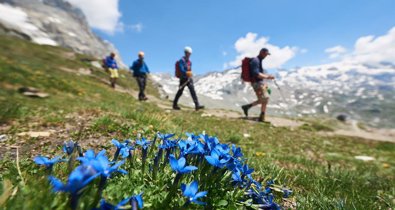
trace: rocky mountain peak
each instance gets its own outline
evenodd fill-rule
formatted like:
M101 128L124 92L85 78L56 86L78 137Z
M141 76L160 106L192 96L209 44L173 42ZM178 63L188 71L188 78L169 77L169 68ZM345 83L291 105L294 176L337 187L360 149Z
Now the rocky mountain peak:
M62 0L0 0L0 9L4 10L0 16L0 34L4 34L11 35L30 40L39 44L53 45L60 46L71 49L76 52L93 56L98 58L102 58L112 52L119 54L117 50L111 43L103 40L95 34L94 34L89 26L85 16L80 9L76 8L66 1ZM120 56L117 56L119 66L124 68L127 66L120 60ZM8 17L12 15L12 19Z

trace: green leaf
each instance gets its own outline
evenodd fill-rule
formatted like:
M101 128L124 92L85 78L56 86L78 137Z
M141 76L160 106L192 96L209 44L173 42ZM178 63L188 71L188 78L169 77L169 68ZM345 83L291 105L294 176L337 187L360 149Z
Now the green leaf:
M224 200L220 200L217 204L217 206L227 206L228 205L228 201Z
M13 186L11 182L12 181L10 181L6 179L6 180L3 181L3 192L0 196L0 206L2 206L7 200L11 195L12 193Z

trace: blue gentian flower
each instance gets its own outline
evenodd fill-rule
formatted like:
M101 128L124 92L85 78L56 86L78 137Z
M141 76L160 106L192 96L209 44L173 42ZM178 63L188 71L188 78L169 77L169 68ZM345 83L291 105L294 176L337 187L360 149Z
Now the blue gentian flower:
M132 210L142 209L144 204L143 203L142 194L144 193L141 193L135 196L132 196L130 199L130 203L132 207Z
M261 196L261 201L257 204L259 204L258 206L263 209L268 210L281 210L281 208L278 204L274 202L274 197L271 193L270 195L262 197Z
M145 138L140 139L142 140L138 140L137 139L136 144L139 145L145 150L150 146L151 142L146 140Z
M111 166L111 162L110 162L105 154L105 150L100 151L95 157L95 155L93 150L89 150L85 153L84 157L80 157L78 158L84 166L89 166L93 167L96 172L107 178L108 177L114 172L119 172L124 174L128 173L126 171L122 169L118 169L120 165L121 165L126 161L121 161Z
M215 147L216 150L219 151L220 154L225 155L229 155L230 149L228 145L226 144L217 144Z
M232 174L232 179L231 181L234 186L243 186L244 182L244 181L241 176L241 173L238 171L234 172Z
M54 165L55 164L59 162L63 162L65 160L62 160L60 156L54 157L53 159L49 159L46 157L42 156L38 156L34 158L34 162L39 165L44 165L48 170L52 170L52 169Z
M227 164L230 159L230 156L225 154L221 154L218 150L215 149L211 151L211 155L209 156L205 156L205 159L213 166L218 168L222 168Z
M243 156L243 154L240 147L235 148L237 147L233 144L232 145L232 153L234 158L244 157Z
M103 199L100 202L100 208L98 209L94 209L97 210L118 210L122 209L121 207L126 205L129 202L130 198L131 197L127 198L123 200L116 205L114 205L108 202Z
M210 152L215 148L218 143L219 145L219 140L215 137L211 137L207 135L200 135L200 138L204 140L206 149L206 151Z
M174 136L176 135L174 134L164 134L158 133L158 135L157 133L158 137L164 141L165 140L167 140L173 137Z
M165 139L167 140L163 140L163 144L160 145L159 148L168 150L169 149L170 149L177 146L177 142L173 140L169 140Z
M198 182L196 181L194 181L188 185L182 184L181 185L181 189L184 196L188 198L188 199L187 203L191 203L189 202L195 203L199 205L203 205L207 204L203 202L198 200L198 199L207 195L207 191L198 192Z
M178 173L181 174L189 173L193 171L198 169L197 167L193 166L186 166L186 159L183 157L181 157L178 161L174 155L170 155L170 164L172 169Z
M66 154L71 155L73 152L76 146L76 143L74 141L70 140L66 142L64 142L63 146L63 150Z
M251 177L251 173L252 174L254 170L253 168L249 168L247 164L243 165L245 166L239 168L238 170L240 170L242 175L242 177L249 176L247 177Z
M68 180L66 184L64 184L59 180L56 178L52 176L48 177L52 185L55 192L68 192L72 194L73 195L77 195L78 192L86 186L94 179L100 174L96 172L94 168L89 166L85 166L81 165L74 169L70 175L69 174Z
M108 202L103 199L101 199L100 202L100 207L98 208L93 209L95 210L118 210L118 207Z
M184 140L180 141L179 140L178 145L182 156L184 156L190 154L195 154L199 153L199 149L197 144L196 141L188 140L184 141Z
M132 207L132 210L137 210L138 208L142 209L143 207L143 203L142 196L141 198L142 192L141 194L134 196L129 197L124 199L121 201L116 205L111 205L113 204L106 202L103 198L100 202L100 208L97 210L118 210L123 209L122 207L129 203Z
M287 189L283 189L283 198L290 198L288 197L292 194L292 190Z
M121 155L123 159L124 158L127 158L130 154L130 150L131 150L135 149L133 147L128 145L131 142L127 140L123 143L121 143L115 139L113 139L112 142L116 147L117 149L114 155L114 159L113 161L117 160L118 156Z

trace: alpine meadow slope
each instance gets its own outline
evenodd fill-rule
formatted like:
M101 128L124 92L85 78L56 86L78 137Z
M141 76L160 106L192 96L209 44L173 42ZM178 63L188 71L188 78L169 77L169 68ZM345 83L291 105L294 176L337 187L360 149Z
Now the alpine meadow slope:
M137 86L129 71L120 70L119 87L115 90L109 87L107 74L101 69L92 66L90 60L96 59L59 47L38 45L18 38L0 36L0 122L0 156L0 208L9 209L66 209L68 205L65 194L52 192L44 169L34 164L33 157L39 154L52 156L61 155L60 149L64 141L71 139L78 141L82 148L99 150L104 149L113 154L111 139L135 139L140 135L152 141L158 133L174 133L178 137L185 138L185 131L197 134L204 132L218 137L224 143L235 144L241 147L250 167L254 168L253 176L264 183L272 179L278 186L290 188L293 192L289 198L275 197L275 201L285 208L312 209L387 209L395 207L395 144L334 135L326 136L319 132L328 129L334 122L318 120L307 122L299 128L275 127L239 119L210 116L185 108L181 111L171 111L171 102L158 100L159 94L151 81L147 92L153 100L146 102L139 102L135 99ZM110 180L112 188L104 190L103 195L107 202L116 203L128 196L143 192L144 208L151 209L156 195L164 191L150 184L141 185L149 181L121 178L117 176ZM50 95L46 98L33 98L25 96L17 91L22 87L34 87ZM67 175L67 167L55 166L57 178L64 180ZM218 203L218 209L229 209L230 202L225 200ZM136 160L139 167L142 161L139 155ZM88 195L92 192L88 188L83 194ZM199 209L199 205L190 207ZM199 186L199 191L206 190Z

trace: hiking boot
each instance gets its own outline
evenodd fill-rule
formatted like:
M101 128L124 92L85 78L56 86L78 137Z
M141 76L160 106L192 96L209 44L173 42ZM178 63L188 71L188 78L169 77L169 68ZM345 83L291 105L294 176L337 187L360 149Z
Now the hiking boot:
M147 97L143 97L142 100L145 101L149 99Z
M265 118L265 113L261 113L258 119L258 122L266 123L267 124L271 124L270 121L266 121Z
M177 105L173 105L173 109L176 110L181 110L181 108Z
M241 107L246 117L248 117L248 111L251 107L251 105L247 104L248 105L244 105Z
M259 117L258 120L260 122L265 122L265 113L262 112Z
M196 112L197 111L201 109L204 109L205 107L201 105L199 105L195 107Z

